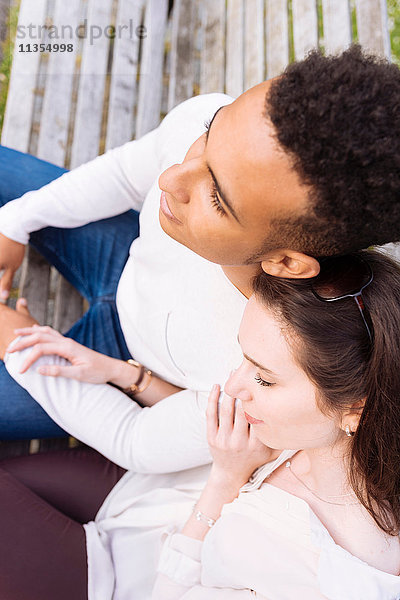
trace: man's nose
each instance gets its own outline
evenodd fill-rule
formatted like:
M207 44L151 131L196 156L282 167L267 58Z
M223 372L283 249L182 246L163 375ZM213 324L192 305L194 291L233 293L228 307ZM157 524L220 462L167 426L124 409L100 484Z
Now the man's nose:
M162 173L159 178L159 187L165 191L168 194L173 197L175 201L182 203L188 203L190 199L192 183L190 171L185 163L174 164Z

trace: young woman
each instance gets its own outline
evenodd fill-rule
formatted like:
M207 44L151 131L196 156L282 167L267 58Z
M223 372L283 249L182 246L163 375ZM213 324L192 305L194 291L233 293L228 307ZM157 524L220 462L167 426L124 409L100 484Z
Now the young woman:
M0 570L0 595L11 600L61 598L111 600L151 598L155 600L229 600L257 598L280 600L292 598L343 600L394 600L400 598L400 432L400 380L398 340L400 336L400 268L387 257L371 250L322 262L320 275L312 280L283 280L263 274L256 279L254 293L247 305L238 335L245 359L225 384L226 393L218 409L219 386L210 393L207 415L208 440L214 464L173 474L151 475L126 472L93 453L77 459L80 494L75 494L70 480L71 460L56 454L46 460L54 467L48 486L37 486L33 469L38 457L3 461L1 468L0 521L3 529ZM35 381L42 376L32 369L22 375L17 373L31 350L17 351L33 333L28 329L7 359L7 369L35 397ZM46 407L46 392L38 400ZM27 463L32 465L29 477L26 472ZM58 485L58 495L50 490Z

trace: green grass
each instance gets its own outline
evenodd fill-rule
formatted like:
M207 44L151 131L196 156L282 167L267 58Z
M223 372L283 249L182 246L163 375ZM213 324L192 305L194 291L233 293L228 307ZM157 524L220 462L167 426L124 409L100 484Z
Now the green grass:
M5 110L12 60L14 44L18 19L19 3L17 5L11 8L7 22L8 36L2 45L3 57L0 67L0 134L2 129Z
M400 66L400 5L398 0L387 0L388 11L389 25L390 37L391 41L392 59L395 62Z

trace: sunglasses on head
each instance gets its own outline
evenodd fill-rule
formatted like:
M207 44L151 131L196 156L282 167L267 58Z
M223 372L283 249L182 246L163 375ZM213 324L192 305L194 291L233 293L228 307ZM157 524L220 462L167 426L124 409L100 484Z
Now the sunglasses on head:
M329 257L320 261L320 265L321 269L319 275L311 282L311 288L314 295L317 299L326 302L333 302L349 298L353 298L358 308L368 334L371 344L373 343L373 328L371 318L365 306L362 294L363 290L373 281L373 272L370 264L363 258L357 255L350 255L335 257Z

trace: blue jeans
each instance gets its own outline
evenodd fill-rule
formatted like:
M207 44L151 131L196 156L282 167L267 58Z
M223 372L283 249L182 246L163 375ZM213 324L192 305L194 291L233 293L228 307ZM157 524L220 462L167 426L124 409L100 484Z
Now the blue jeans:
M131 358L121 329L115 301L118 282L128 257L130 245L139 234L139 214L132 209L124 214L94 222L78 228L68 229L49 227L30 234L30 244L44 256L89 302L89 310L65 335L95 350L113 357L125 360ZM50 418L29 394L10 377L3 362L0 361L0 440L54 437L67 435ZM25 154L0 146L0 206L30 190L37 189L62 175L67 170Z

